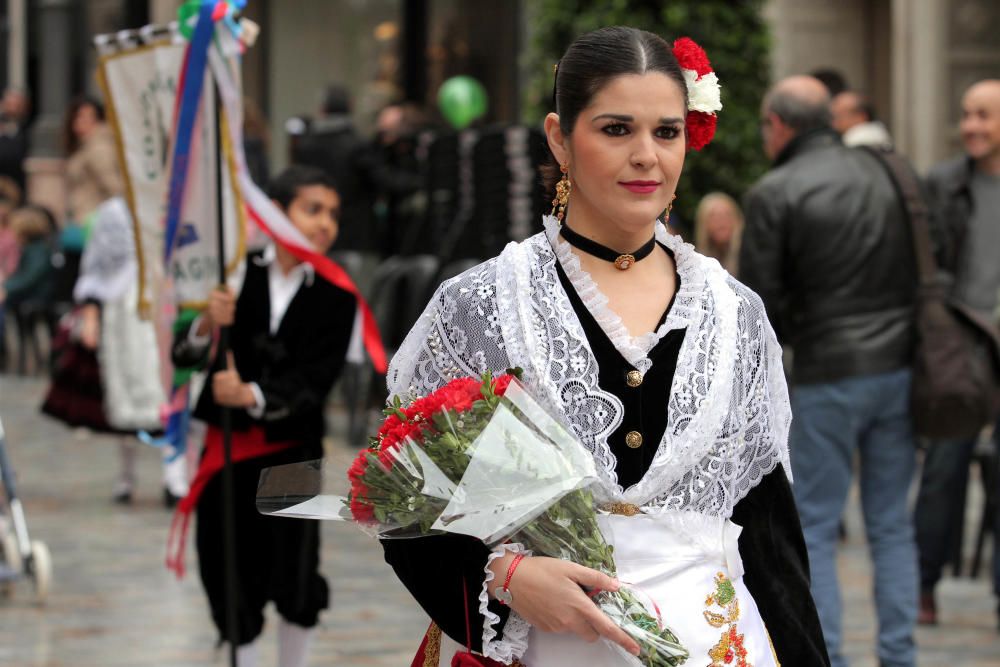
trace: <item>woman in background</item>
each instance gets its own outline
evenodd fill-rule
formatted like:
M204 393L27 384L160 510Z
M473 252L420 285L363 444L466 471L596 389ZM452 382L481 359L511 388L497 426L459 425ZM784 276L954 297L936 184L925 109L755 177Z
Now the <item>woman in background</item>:
M735 277L738 273L738 261L742 234L744 226L744 219L740 207L733 198L722 192L711 192L701 199L697 208L695 222L695 246L698 251L707 256L718 260L725 270Z

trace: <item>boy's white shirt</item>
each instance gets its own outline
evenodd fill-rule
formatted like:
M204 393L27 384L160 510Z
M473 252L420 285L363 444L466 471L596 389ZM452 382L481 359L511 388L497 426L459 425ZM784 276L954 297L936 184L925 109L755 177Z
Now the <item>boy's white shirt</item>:
M311 285L315 279L315 268L307 262L301 262L292 268L287 274L283 272L276 258L276 249L273 243L266 246L261 257L252 259L258 266L267 266L270 304L270 315L269 330L272 335L276 334L292 300L303 284ZM255 398L255 405L247 408L248 415L256 419L262 418L266 405L266 401L258 383L248 383ZM211 334L201 335L196 334L202 317L198 316L189 328L189 343L203 348L211 343ZM244 268L237 277L237 284L242 285Z

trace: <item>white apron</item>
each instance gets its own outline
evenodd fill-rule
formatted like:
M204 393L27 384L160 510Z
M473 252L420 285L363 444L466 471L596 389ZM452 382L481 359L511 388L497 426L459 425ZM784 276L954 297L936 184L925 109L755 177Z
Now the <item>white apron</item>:
M743 569L738 548L738 538L742 529L730 521L691 512L667 512L662 514L633 516L609 515L598 516L602 532L613 546L619 580L633 586L657 604L664 623L670 627L691 654L685 665L693 667L778 667L765 626L752 597L742 580ZM635 663L606 642L589 643L573 635L547 633L531 628L527 649L520 661L527 667L619 667ZM440 667L450 667L455 652L464 649L442 634ZM731 601L725 593L719 598L721 578L732 583L736 598ZM725 660L727 651L731 653L730 661Z

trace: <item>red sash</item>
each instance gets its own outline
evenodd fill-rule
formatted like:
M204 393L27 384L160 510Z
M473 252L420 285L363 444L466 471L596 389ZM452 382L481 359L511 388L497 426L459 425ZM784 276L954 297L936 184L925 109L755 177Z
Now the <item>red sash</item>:
M206 432L203 455L187 495L180 501L172 519L167 546L166 567L174 572L178 578L183 578L185 571L185 551L191 516L207 483L222 469L224 464L223 435L221 430L217 427L210 425ZM231 458L234 463L270 455L298 445L294 442L277 443L267 442L263 428L254 426L246 432L233 432Z

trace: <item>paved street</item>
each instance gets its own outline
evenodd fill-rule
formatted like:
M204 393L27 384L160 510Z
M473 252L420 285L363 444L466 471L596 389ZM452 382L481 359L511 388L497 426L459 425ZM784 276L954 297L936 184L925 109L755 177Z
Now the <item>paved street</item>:
M214 650L215 635L195 572L179 582L162 566L170 514L162 507L158 453L149 447L140 449L140 476L137 502L129 508L112 505L110 496L117 465L116 443L110 438L74 433L37 413L44 387L42 381L1 376L0 381L0 412L8 434L9 454L17 471L32 537L47 542L54 559L54 583L50 600L43 609L33 604L29 587L19 583L12 598L0 600L0 665L16 667L190 666L225 665L224 655ZM324 615L310 665L400 667L409 663L427 621L384 563L377 544L347 524L324 523L324 570L334 590L331 609ZM1000 665L1000 644L993 598L987 580L947 580L940 589L942 627L919 630L920 667L982 667ZM846 587L846 631L853 667L872 667L875 626L870 598L871 584L856 498L848 514L849 541L842 551L841 574ZM275 664L273 625L265 633L262 665ZM352 453L337 439L329 449L345 469ZM195 566L193 550L189 550L189 570Z

